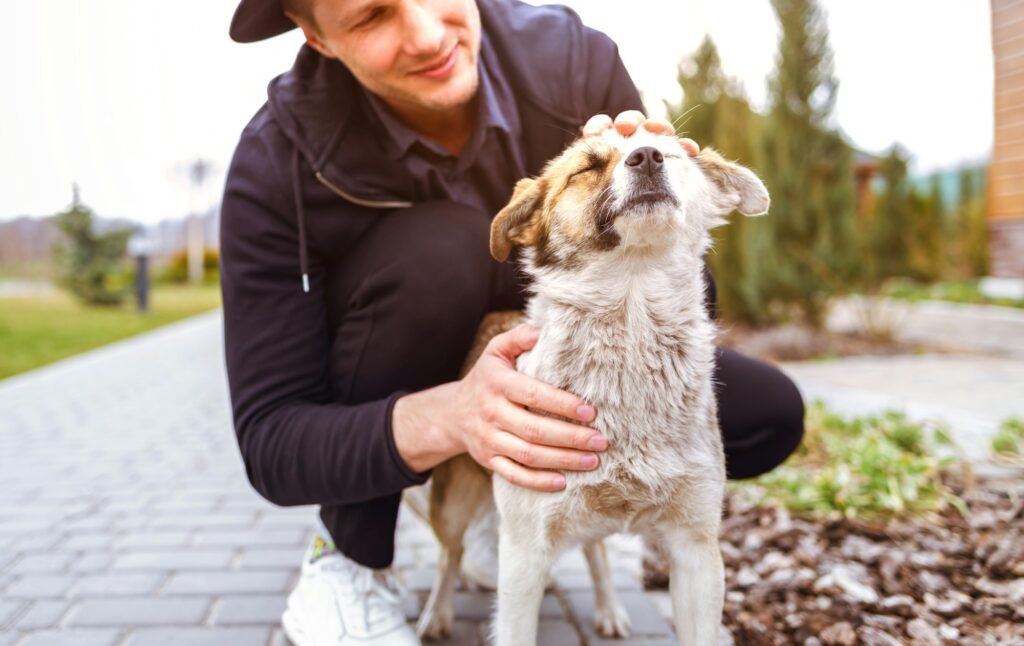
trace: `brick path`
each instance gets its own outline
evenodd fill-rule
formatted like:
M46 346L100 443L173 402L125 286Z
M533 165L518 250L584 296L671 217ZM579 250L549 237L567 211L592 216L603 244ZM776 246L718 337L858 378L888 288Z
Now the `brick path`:
M232 432L223 366L219 312L202 316L0 383L0 646L72 646L287 645L278 625L286 594L294 583L313 519L314 508L277 509L259 498L247 484ZM545 599L540 643L552 646L615 644L667 645L674 642L663 613L668 611L666 595L642 593L639 584L639 546L635 539L615 537L611 542L615 575L637 636L624 642L596 640L592 627L592 595L584 561L578 552L568 554L555 568L556 590ZM437 548L429 529L407 513L400 520L396 565L412 592L406 601L410 619L419 612L432 578ZM491 602L487 595L460 590L457 600L457 632L447 644L480 644Z

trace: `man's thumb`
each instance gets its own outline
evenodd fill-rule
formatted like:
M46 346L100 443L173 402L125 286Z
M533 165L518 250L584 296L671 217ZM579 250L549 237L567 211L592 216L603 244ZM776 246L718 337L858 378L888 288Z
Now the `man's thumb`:
M498 355L511 361L521 354L533 348L539 338L540 328L527 324L520 324L514 328L494 338L493 352Z

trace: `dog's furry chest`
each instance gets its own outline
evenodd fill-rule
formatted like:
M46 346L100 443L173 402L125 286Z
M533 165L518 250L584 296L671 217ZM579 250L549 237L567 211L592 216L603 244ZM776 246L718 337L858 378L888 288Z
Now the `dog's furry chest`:
M604 516L621 530L656 520L664 509L678 509L678 500L694 496L702 483L720 481L722 455L711 376L713 368L713 327L701 313L684 310L660 317L656 308L635 306L597 316L578 310L546 307L540 302L530 310L543 331L535 349L518 360L519 371L572 392L594 404L599 414L592 425L608 438L610 448L601 455L601 465L592 472L567 472L567 490L558 510L551 509L551 517L566 519L570 528L584 525L570 518Z

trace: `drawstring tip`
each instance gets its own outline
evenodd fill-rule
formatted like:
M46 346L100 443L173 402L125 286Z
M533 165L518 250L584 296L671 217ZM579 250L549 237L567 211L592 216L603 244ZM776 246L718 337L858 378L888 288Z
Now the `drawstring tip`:
M309 285L308 274L304 273L302 274L303 290L306 293L310 292L309 291Z

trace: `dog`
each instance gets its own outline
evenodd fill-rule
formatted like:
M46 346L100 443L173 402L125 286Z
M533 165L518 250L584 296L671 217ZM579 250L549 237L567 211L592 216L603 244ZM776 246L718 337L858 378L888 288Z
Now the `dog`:
M562 551L581 544L595 584L597 632L606 637L628 637L630 620L616 596L602 539L616 532L643 533L658 544L670 560L670 593L677 636L682 645L705 646L717 643L724 595L724 574L718 543L725 483L724 457L712 381L715 328L705 309L702 259L711 242L709 231L734 210L750 216L768 212L768 192L753 171L727 161L710 148L690 158L674 138L641 130L626 138L613 129L575 141L537 177L520 180L510 202L493 220L489 247L495 260L505 261L514 247L522 247L522 268L533 280L525 320L541 329L535 348L517 358L517 370L593 402L598 414L592 425L608 439L608 448L594 471L567 471L565 489L555 493L527 490L495 477L465 454L435 467L429 491L429 520L442 546L437 579L420 620L419 632L427 638L449 634L453 622L452 601L466 526L494 500L500 516L497 608L492 634L498 646L535 644L539 610L549 569ZM513 312L486 318L465 366L471 366L488 338L514 326L522 318Z

